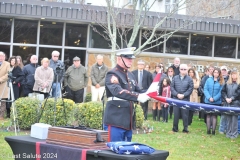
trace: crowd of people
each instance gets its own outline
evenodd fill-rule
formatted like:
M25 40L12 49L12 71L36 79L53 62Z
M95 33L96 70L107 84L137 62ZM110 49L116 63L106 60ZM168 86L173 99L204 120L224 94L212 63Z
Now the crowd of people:
M96 58L96 63L92 66L90 71L91 85L92 101L101 101L105 91L108 99L105 111L104 118L104 124L106 129L111 130L110 137L113 140L119 140L119 137L126 137L130 142L132 134L134 103L138 102L142 107L144 115L144 120L148 119L149 98L145 93L152 83L156 75L160 72L162 73L157 90L160 96L176 99L183 101L198 102L213 105L228 107L240 107L240 82L239 73L236 68L229 70L225 65L219 68L212 66L207 67L204 74L200 79L198 72L192 67L185 64L181 64L179 58L175 58L172 66L166 67L161 63L156 65L152 74L149 65L142 60L137 61L137 69L133 71L128 70L132 67L132 59L135 58L133 52L134 48L128 48L116 51L117 63L116 67L111 70L103 63L103 56L99 54ZM24 65L20 56L11 56L8 61L5 61L5 53L0 52L0 95L1 99L0 112L0 119L4 119L5 109L7 112L7 117L10 117L11 99L15 100L22 96L27 96L32 92L43 94L45 99L50 96L55 97L65 97L71 99L76 103L83 103L84 89L87 85L89 79L86 68L81 64L81 60L78 56L73 58L73 64L66 69L63 62L59 60L60 54L58 51L53 51L51 59L45 58L41 59L41 66L38 65L38 56L32 55L29 59L29 64ZM179 132L178 122L179 124L179 119L183 119L183 128L182 132L189 133L188 126L193 123L192 119L195 111L187 110L151 99L153 120L167 123L174 113L173 125L172 132ZM230 115L210 113L205 113L199 110L199 118L203 118L206 124L207 134L216 135L217 120L217 116L221 116L218 132L221 134L226 134L226 137L233 138L237 138L238 134L238 115ZM7 85L10 72L14 97L8 96L11 95Z
M225 66L218 67L210 66L205 69L204 75L200 78L198 73L195 69L190 66L186 64L180 64L180 58L175 58L172 66L168 67L166 72L164 72L164 67L161 67L161 65L156 65L153 74L154 77L158 71L159 73L159 66L162 71L162 75L159 83L159 87L158 92L160 96L169 97L180 100L194 102L202 103L219 106L228 107L240 107L240 82L239 73L235 67L231 71ZM240 119L237 115L233 115L214 113L206 113L200 110L199 114L199 118L204 120L206 124L207 132L205 133L214 135L216 134L217 120L217 116L221 116L218 131L221 134L226 134L226 137L231 138L237 138L240 131L238 119ZM162 110L162 122L168 122L168 114L172 119L172 112L171 108L173 108L174 117L173 121L173 125L172 132L178 132L178 122L181 117L183 121L183 132L188 134L188 127L192 122L194 111L190 110L183 109L176 106L172 106L168 104L160 103L158 108L158 109ZM153 101L153 120L156 120L155 103L159 103L160 102ZM149 65L146 65L144 69L149 70ZM160 122L160 118L156 119ZM166 112L166 107L167 108L167 115Z
M0 52L0 97L1 101L0 106L0 120L4 118L6 110L6 114L7 118L10 118L10 113L11 103L16 100L20 97L25 97L32 93L39 93L44 95L44 98L51 97L57 97L64 96L67 98L72 99L75 103L79 103L83 102L83 96L84 89L87 85L88 79L87 71L84 66L81 65L80 57L73 57L73 65L71 66L65 71L65 67L63 62L59 59L60 53L57 51L53 51L51 60L45 57L41 59L41 66L38 65L38 57L35 55L31 55L29 59L29 63L24 66L21 56L14 56L10 57L8 61L5 60L6 56L4 52ZM65 91L65 95L62 95L62 87ZM13 93L14 97L11 97L11 90ZM10 86L9 83L12 83L12 91ZM61 88L61 83L63 85Z

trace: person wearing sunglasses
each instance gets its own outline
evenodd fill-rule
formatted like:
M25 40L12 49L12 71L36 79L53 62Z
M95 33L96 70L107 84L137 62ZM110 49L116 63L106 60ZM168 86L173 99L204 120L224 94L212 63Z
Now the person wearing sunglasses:
M185 64L181 64L179 68L180 68L180 74L173 77L173 79L171 85L171 90L172 98L184 101L190 101L190 96L193 90L194 86L194 84L192 79L189 75L188 77L188 66ZM184 127L182 131L184 133L188 133L188 116L189 112L187 109L183 109L177 106L173 106L173 110L174 116L172 132L178 132L179 129L178 126L180 116L180 112L181 112L183 123L183 127Z

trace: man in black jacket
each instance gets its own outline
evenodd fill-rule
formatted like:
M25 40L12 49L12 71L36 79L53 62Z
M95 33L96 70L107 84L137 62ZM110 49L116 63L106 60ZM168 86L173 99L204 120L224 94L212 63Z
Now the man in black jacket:
M174 70L174 74L175 76L180 74L180 69L179 71L180 66L179 68L180 64L180 58L176 57L175 59L174 57L174 64L171 66Z
M133 71L132 72L134 76L137 81L139 88L143 91L141 92L146 92L149 87L151 84L153 80L152 78L152 74L149 72L145 70L144 69L145 62L141 60L140 59L137 63L138 65L138 69ZM142 107L144 114L145 121L146 119L147 121L148 109L148 101L144 103L140 103L140 104Z
M23 84L23 88L24 96L28 96L28 94L33 92L33 88L35 81L34 77L35 71L38 66L38 57L36 55L32 55L30 59L30 61L31 63L26 65L26 66L23 67L23 71L24 77L22 84Z
M189 101L190 100L190 96L193 90L194 86L192 78L191 78L187 75L188 71L188 66L185 64L181 64L179 68L180 70L180 74L175 76L174 77L171 84L171 93L173 98L176 99L185 101ZM179 124L180 111L182 116L184 129L183 130L184 133L188 133L188 117L189 111L186 109L179 108L178 106L173 106L174 118L172 131L174 132L178 132L178 122Z

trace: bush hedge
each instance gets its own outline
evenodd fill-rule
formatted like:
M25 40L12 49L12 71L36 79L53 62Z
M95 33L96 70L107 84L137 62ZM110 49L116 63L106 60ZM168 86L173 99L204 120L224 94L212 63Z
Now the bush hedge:
M48 100L43 102L41 107L40 101L35 98L24 97L17 100L15 104L17 109L17 117L20 129L30 129L32 124L37 123L39 118L41 123L49 124L54 126L54 116L56 116L55 121L55 126L60 126L73 125L77 126L79 125L83 125L87 127L97 129L101 129L103 108L101 102L89 102L76 104L71 100L65 98L63 102L62 99L57 99L56 104L56 112L54 115L54 100L53 98L49 98ZM144 117L142 109L140 105L136 105L136 128L142 128Z
M20 128L23 129L30 129L32 124L36 123L38 119L39 111L40 107L40 101L38 99L34 98L26 97L22 97L24 98L20 98L15 101L15 105L17 113L16 119L18 122ZM12 113L11 111L11 116L13 122L13 118Z

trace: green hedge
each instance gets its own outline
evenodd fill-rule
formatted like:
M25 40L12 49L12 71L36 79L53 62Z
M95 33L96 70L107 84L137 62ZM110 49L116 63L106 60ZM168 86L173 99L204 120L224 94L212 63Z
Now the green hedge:
M23 129L30 129L32 124L36 123L38 119L39 111L40 107L40 101L38 99L34 98L26 97L22 97L24 98L20 98L15 101L16 111L17 109L17 115L16 119L18 122L20 128ZM13 118L12 113L11 111L11 116L13 122Z
M56 106L56 113L54 114L54 98L49 98L45 105L45 100L40 107L40 102L35 98L23 97L25 98L19 98L16 102L17 114L17 118L19 125L20 129L30 129L32 124L37 123L39 117L41 117L40 122L52 125L54 125L54 115L56 116L55 121L55 126L59 126L74 125L76 126L81 125L92 128L97 129L101 129L102 119L102 114L103 110L102 103L98 102L90 102L75 104L72 100L68 99L64 99L64 104L62 99L57 99ZM144 118L142 109L140 105L136 105L136 124L137 128L142 128Z

